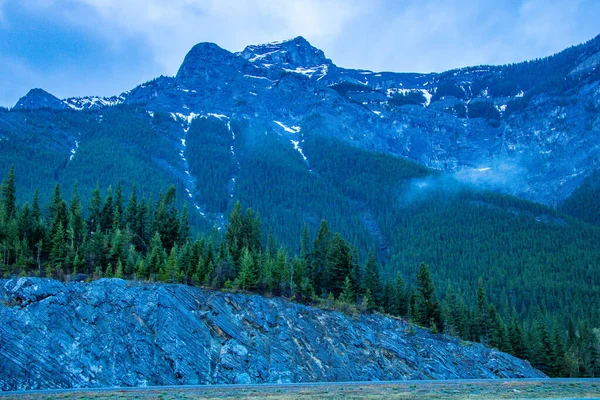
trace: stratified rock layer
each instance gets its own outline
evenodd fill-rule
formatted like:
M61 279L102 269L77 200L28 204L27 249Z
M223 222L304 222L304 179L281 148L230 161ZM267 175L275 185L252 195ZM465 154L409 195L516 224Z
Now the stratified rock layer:
M351 316L292 303L282 299L208 291L181 285L143 284L114 279L102 279L89 284L77 283L64 284L53 280L23 278L0 281L0 388L4 390L81 387L240 383L423 379L543 377L541 373L522 360L477 344L462 341L443 335L435 335L400 320L374 315Z

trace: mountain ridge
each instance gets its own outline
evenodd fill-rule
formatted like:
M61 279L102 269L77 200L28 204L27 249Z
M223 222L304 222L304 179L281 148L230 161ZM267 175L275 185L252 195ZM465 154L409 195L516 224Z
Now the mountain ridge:
M324 131L359 147L406 157L429 167L454 173L461 180L528 199L554 205L562 201L592 173L600 157L600 150L586 138L578 138L582 129L598 135L596 114L589 111L600 104L597 69L600 40L600 36L546 58L508 65L467 67L438 73L422 74L366 71L340 68L302 37L269 44L248 46L240 52L232 53L215 44L201 43L189 50L175 78L162 77L152 81L152 88L144 84L113 98L64 99L64 103L75 109L91 109L123 103L143 105L149 112L164 111L187 115L211 112L248 120L260 130L288 115L288 124L295 124L315 114L326 116Z

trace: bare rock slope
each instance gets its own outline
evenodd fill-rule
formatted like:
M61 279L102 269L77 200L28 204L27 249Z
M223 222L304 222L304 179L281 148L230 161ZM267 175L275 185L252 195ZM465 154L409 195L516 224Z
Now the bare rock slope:
M526 362L501 352L443 335L436 335L403 321L376 315L351 316L292 303L283 299L208 291L181 285L145 284L113 279L104 279L89 283L62 283L47 279L23 278L0 281L0 386L1 390L114 386L239 383L423 379L544 377Z

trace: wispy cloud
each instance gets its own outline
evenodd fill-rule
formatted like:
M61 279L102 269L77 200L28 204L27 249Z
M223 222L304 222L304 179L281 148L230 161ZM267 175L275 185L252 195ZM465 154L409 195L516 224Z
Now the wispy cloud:
M252 1L226 0L209 0L205 1L175 0L170 1L158 0L75 0L79 3L88 6L100 23L96 33L103 35L112 43L118 43L123 35L142 37L151 49L156 62L164 67L169 74L174 74L187 51L199 41L210 41L230 50L240 50L248 44L277 40L303 35L311 39L322 40L340 35L346 21L358 12L356 5L342 1L295 0L284 2L269 0ZM71 14L72 21L84 20L80 15Z

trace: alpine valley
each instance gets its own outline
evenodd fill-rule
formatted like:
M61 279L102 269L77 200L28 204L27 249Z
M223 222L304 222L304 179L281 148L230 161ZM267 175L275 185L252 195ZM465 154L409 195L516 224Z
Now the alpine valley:
M162 76L111 98L90 97L59 99L41 89L32 89L10 109L0 108L0 172L7 177L3 185L2 274L3 321L13 321L0 329L0 366L16 377L2 389L85 385L86 379L95 385L203 382L255 382L304 380L379 379L476 376L540 376L539 372L498 351L501 367L485 364L475 373L462 365L418 375L426 361L411 359L416 368L391 367L399 353L386 357L387 340L404 340L434 353L436 362L446 357L442 347L463 357L490 357L485 347L462 349L453 337L438 338L446 344L431 344L437 330L486 344L528 360L545 374L565 376L599 376L600 364L600 222L600 41L600 36L546 58L511 65L466 67L441 73L401 73L346 69L338 66L303 38L252 46L234 54L212 43L199 43L189 51L175 77ZM7 338L20 337L48 313L71 315L49 336L38 330L31 341L67 344L81 320L102 321L87 330L90 338L110 325L99 310L104 307L115 316L113 338L118 344L128 325L140 325L140 357L150 363L154 356L146 342L154 340L147 329L187 341L186 320L202 325L206 353L222 352L251 354L247 365L240 365L229 355L230 366L210 365L206 376L198 374L185 352L176 352L172 363L161 361L160 368L176 371L181 362L186 364L178 378L148 379L149 370L124 375L103 359L104 369L82 378L75 350L64 350L70 370L53 379L60 356L43 361L24 351L32 344ZM122 264L121 274L151 279L166 273L158 265L155 277L148 270L156 243L157 219L190 221L192 234L175 238L160 253L165 266L189 256L195 265L209 266L208 255L235 271L230 281L214 262L197 283L194 272L172 270L170 281L205 284L214 289L245 290L244 264L270 257L290 266L288 291L257 286L270 294L299 298L293 287L303 288L302 301L328 307L334 300L347 304L349 292L364 308L399 315L433 330L434 334L382 316L362 315L356 319L275 299L254 299L242 294L218 294L170 285L126 285L119 281L58 282L35 278L14 279L17 274L89 279L110 275ZM290 344L300 336L285 330L300 311L308 313L306 325L335 324L334 342L351 339L377 353L363 356L379 366L368 371L350 368L345 375L322 366L324 355L289 349L310 366L301 369L281 360L279 369L269 370L261 352L251 347L251 326L272 310L281 317L256 339L265 346L285 335ZM103 234L105 259L61 256L67 273L43 267L53 259L56 231L69 238L70 217L64 216L63 228L55 224L62 194L76 190L87 228L80 243L93 243ZM7 217L24 221L25 206L40 204L43 243L11 233ZM139 298L158 298L177 314L174 327L141 320L153 308ZM140 255L119 257L113 252L115 232L129 231L130 244ZM348 275L335 277L325 266L334 263L334 246L350 260ZM36 382L14 360L24 363L49 362ZM370 332L391 324L403 333L371 341ZM295 252L310 272L306 282L294 280ZM416 315L424 292L441 314ZM197 321L193 303L212 302ZM148 220L136 220L140 206L122 203L128 198L143 206ZM185 240L198 236L200 244L185 254ZM125 303L141 311L135 315L120 309ZM18 209L8 207L13 185ZM20 221L13 232L28 231ZM104 289L117 297L104 299ZM229 314L233 323L218 319ZM74 215L75 205L64 212Z

